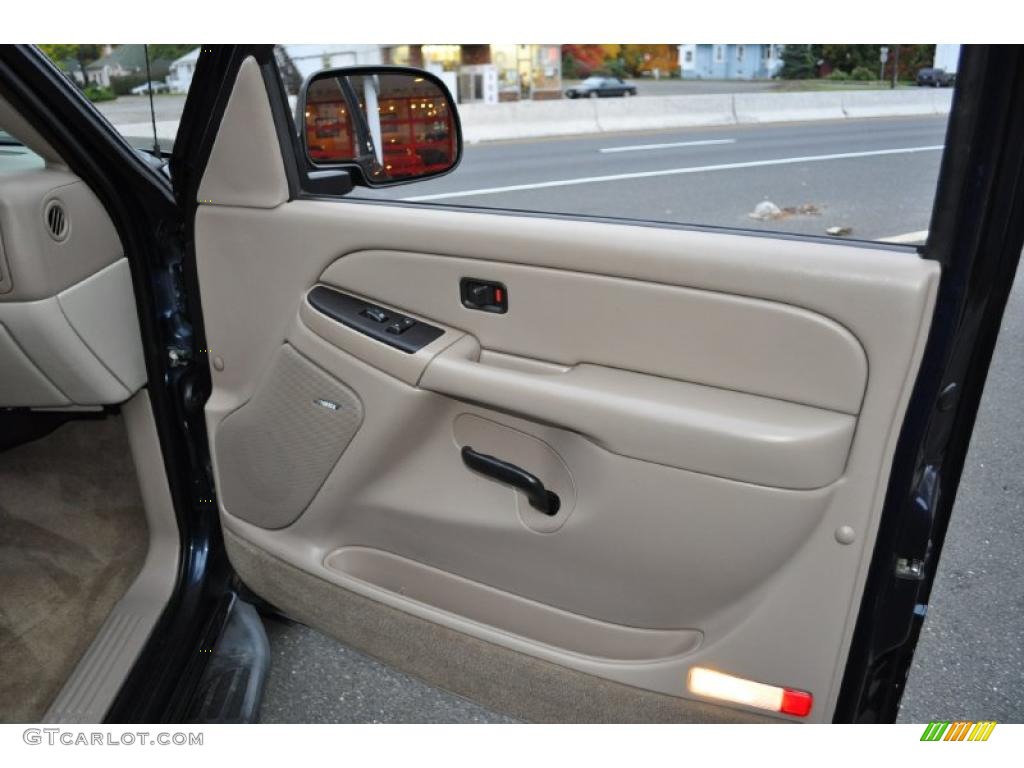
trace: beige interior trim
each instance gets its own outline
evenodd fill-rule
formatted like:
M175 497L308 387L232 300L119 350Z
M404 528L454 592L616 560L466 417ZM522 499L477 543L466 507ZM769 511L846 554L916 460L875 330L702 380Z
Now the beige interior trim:
M20 376L22 385L0 404L6 406L48 407L66 405L97 405L119 403L128 399L145 384L146 378L137 313L127 260L122 259L52 297L36 301L0 302L0 322L11 341L0 356L0 361L11 374Z
M143 389L121 407L143 500L149 537L149 548L141 570L133 583L111 612L100 631L43 718L46 723L100 723L114 700L169 600L177 573L179 558L179 534L158 437L147 390Z
M82 342L127 391L135 394L145 383L147 378L130 269L127 259L122 259L56 295L60 308Z
M532 633L530 640L584 655L608 660L643 661L682 655L693 652L701 642L701 633L693 630L649 630L601 622L519 597L383 551L362 547L344 547L329 554L323 563L328 569L434 607L451 614L514 634L528 626Z
M52 147L10 104L7 100L0 96L0 127L9 133L35 153L43 158L48 167L64 167L64 162Z
M219 494L230 556L249 587L296 616L402 667L521 716L545 719L548 699L579 680L581 718L600 719L585 699L625 688L673 702L673 717L696 719L705 703L685 689L691 666L711 666L749 679L799 688L815 695L810 721L830 720L871 554L893 451L930 325L939 277L938 264L882 248L421 207L304 200L264 207L241 204L201 204L196 219L197 264L210 355L220 357L206 414L218 486L243 471L218 434L229 415L249 404L285 344L352 390L363 403L363 423L301 516L280 529L261 527L235 499ZM646 417L638 428L601 430L572 394L597 402L596 389L614 392L601 414L639 413L633 401L649 395L672 403L666 412L681 425L694 386L721 390L699 402L734 417L731 393L777 401L767 410L748 410L749 419L769 413L793 435L819 434L784 404L857 421L837 480L821 488L783 488L713 476L714 459L678 440L693 471L617 453L604 444L645 457L669 453L669 442ZM473 619L463 580L588 620L596 634L609 624L641 630L701 632L700 647L661 659L610 659L577 653L536 614ZM451 329L452 340L425 360L393 365L394 352L361 347L333 324L312 321L304 295L320 281ZM543 477L569 500L565 515L543 521L531 515L520 493L465 468L459 453L469 439ZM771 479L814 485L834 476L839 453L793 438L781 449L797 467L776 465L754 431L748 465L722 459L744 477L772 465ZM501 280L509 287L509 313L501 316L469 311L458 300L458 277ZM501 667L530 681L536 702L487 692L518 683L488 670L508 653L531 658L548 676L529 677L529 663ZM245 161L272 170L282 162L275 141L266 132ZM718 433L703 446L739 445L742 431L705 412L702 416ZM376 552L372 568L339 567L331 554L354 547ZM664 380L640 398L629 391L645 378L608 380L603 369ZM663 333L646 333L633 316L660 321ZM446 574L423 578L411 562Z
M118 234L100 201L84 182L65 170L47 168L0 175L0 224L11 289L0 294L0 302L29 301L51 297L123 258L124 253ZM64 211L67 228L63 238L55 240L47 226L47 208L52 204L59 204Z
M537 375L481 363L479 342L466 335L430 361L418 384L425 389L518 415L539 419L584 434L602 447L621 455L740 481L781 488L809 489L825 487L838 479L843 470L857 420L852 416L753 395L583 363L563 373Z
M47 406L59 406L70 405L68 398L47 378L24 352L4 325L0 322L0 361L3 361L3 374L0 378L0 402L6 407Z
M444 334L411 355L382 344L330 318L313 308L306 297L299 306L300 319L306 326L323 338L357 358L373 365L408 384L417 384L430 361L441 352L465 336L461 331L441 326ZM409 315L416 319L427 321L423 316ZM431 324L438 325L435 321L431 320Z
M219 422L248 400L279 345L286 340L360 394L365 409L364 426L305 513L289 527L272 532L245 523L225 498L224 525L245 539L323 580L486 640L591 674L684 698L686 672L692 664L711 664L742 676L810 689L826 714L839 688L835 675L851 632L872 540L891 450L933 306L938 267L913 256L846 246L430 209L297 201L269 211L203 205L197 217L198 264L210 345L225 361L224 371L212 370L214 390L206 409L218 476L226 470L215 443ZM475 260L483 267L508 262L564 271L739 295L814 312L850 332L871 364L842 478L822 490L789 491L714 478L617 456L580 435L480 407L487 390L475 389L470 403L413 387L386 364L354 355L343 337L310 330L304 296L333 265L366 251L408 253L408 262L450 258L419 253L423 243L443 243L453 259ZM706 638L697 652L667 662L602 664L465 620L335 572L322 565L329 552L354 544L377 548L551 606L600 621L650 629L698 629ZM566 464L578 496L573 513L557 533L538 538L515 493L465 472L450 425L467 412L549 444ZM508 364L523 356L498 344L480 358L557 375L572 367L544 357ZM402 305L403 280L393 291L376 289L361 279L338 287L414 314L423 310ZM855 528L856 544L838 545L833 533L843 524ZM448 291L450 311L461 312L455 283ZM450 326L448 315L435 322L462 330L475 318ZM645 599L630 599L640 583L648 585ZM807 617L804 629L779 617ZM303 249L293 249L294 232L303 232ZM460 543L454 550L444 544L455 533ZM250 301L257 278L261 302Z
M740 711L712 704L656 693L580 672L447 627L329 583L276 558L227 530L224 537L230 560L245 584L274 604L287 605L290 616L339 639L354 648L416 676L433 685L464 695L490 708L523 720L553 723L761 723L780 722L762 712Z
M599 274L606 264L599 249L593 266L558 269L511 263L489 258L493 247L479 245L474 258L442 257L420 248L403 251L372 249L354 251L330 263L320 281L394 306L475 336L483 348L567 366L589 363L754 394L849 414L859 413L867 377L867 359L858 339L827 313L808 311L801 304L689 287L672 276L646 280L622 280ZM468 276L504 283L507 288L510 312L500 315L469 310L458 301L458 281ZM625 259L645 262L634 253Z
M253 398L224 421L218 440L221 450L237 458L240 471L223 476L218 494L226 494L246 510L247 519L267 528L279 528L291 523L305 510L348 445L357 434L363 419L362 403L355 392L285 343L281 348Z
M254 58L248 57L241 65L197 194L200 203L216 205L239 205L257 208L273 208L288 200L288 184L279 150L277 134L260 69ZM267 147L274 147L273 151L268 154Z

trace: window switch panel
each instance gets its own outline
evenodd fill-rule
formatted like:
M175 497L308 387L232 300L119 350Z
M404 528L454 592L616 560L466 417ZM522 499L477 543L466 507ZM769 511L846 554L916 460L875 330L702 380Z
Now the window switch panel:
M411 355L443 335L443 329L404 315L396 310L382 308L363 300L326 286L318 285L311 289L307 295L308 302L316 310L336 321L377 341Z
M416 321L411 318L403 317L389 325L386 329L386 332L399 335L404 333L415 325Z

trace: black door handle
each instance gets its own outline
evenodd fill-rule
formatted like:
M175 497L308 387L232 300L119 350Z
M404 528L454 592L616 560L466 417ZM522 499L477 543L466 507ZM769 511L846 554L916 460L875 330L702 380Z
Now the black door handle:
M464 446L461 451L463 460L467 467L503 483L513 486L525 494L531 506L547 515L552 516L559 512L560 500L557 494L547 490L541 480L534 475L519 467L492 456L478 452L468 446Z

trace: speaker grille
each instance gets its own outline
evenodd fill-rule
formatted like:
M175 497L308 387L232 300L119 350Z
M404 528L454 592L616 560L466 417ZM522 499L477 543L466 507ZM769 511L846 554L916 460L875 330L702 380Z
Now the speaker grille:
M215 439L221 499L228 512L263 528L279 528L294 522L309 505L361 425L363 414L362 405L353 391L285 344L277 352L270 368L251 399L222 422Z

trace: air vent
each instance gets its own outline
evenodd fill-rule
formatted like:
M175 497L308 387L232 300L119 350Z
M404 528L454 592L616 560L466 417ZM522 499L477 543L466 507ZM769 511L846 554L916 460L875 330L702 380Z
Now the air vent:
M60 242L64 241L68 236L70 228L70 222L63 204L57 200L52 200L47 205L44 212L45 224L50 235L55 241Z

